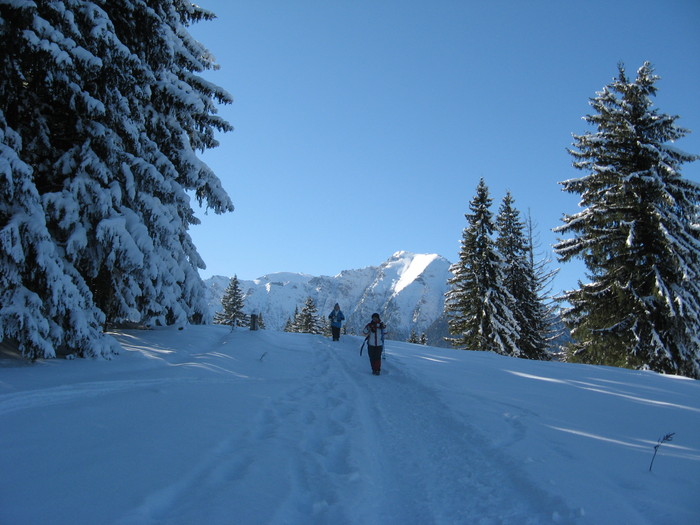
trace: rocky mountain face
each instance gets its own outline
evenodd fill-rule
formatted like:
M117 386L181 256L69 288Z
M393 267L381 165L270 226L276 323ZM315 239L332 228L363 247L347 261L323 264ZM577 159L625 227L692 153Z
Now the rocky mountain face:
M444 346L443 337L447 335L447 327L443 317L444 295L447 290L450 262L439 255L397 252L379 266L353 270L345 270L335 276L314 276L292 273L277 273L266 275L252 281L238 280L243 293L246 313L261 313L268 329L282 330L288 319L292 318L296 307L301 309L309 296L313 299L321 316L327 317L337 301L346 318L345 325L348 333L359 334L374 312L379 313L389 329L388 339L406 340L413 329L418 336L425 332L429 344ZM221 309L221 299L230 281L229 277L214 276L206 281L212 313Z

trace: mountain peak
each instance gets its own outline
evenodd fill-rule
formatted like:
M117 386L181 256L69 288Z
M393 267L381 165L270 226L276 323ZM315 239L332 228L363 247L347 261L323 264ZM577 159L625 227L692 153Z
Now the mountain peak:
M295 308L301 308L308 297L313 299L318 309L319 315L325 317L337 301L346 315L346 327L349 332L359 334L373 312L380 312L384 321L388 324L392 339L405 340L413 329L417 333L425 332L441 317L444 307L444 295L447 290L450 262L436 254L417 254L405 251L397 251L382 264L355 270L344 270L332 277L326 276L313 277L309 275L284 272L269 274L252 281L238 281L244 295L245 309L248 313L261 313L268 329L281 330L294 313ZM225 289L220 278L212 278L205 281L209 291L209 303L213 313L221 309L221 298Z

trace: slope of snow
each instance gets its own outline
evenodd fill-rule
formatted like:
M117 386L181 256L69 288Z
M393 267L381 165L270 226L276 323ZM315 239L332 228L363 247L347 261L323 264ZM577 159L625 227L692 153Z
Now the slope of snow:
M410 261L401 273L399 280L394 287L394 292L396 295L413 282L423 273L430 263L434 261L439 256L431 254L416 254Z
M222 326L117 333L125 351L113 361L55 360L32 363L0 358L0 523L7 524L306 524L623 524L695 524L700 513L700 383L688 379L612 368L519 360L486 353L461 351L389 342L382 377L371 376L366 354L359 357L360 337L343 336L338 344L319 336L263 331L234 331ZM649 466L658 437L675 431L674 441L661 445L651 473Z

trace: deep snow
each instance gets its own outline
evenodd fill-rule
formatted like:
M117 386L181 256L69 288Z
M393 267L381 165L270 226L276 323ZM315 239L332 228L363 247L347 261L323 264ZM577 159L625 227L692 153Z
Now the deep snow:
M318 336L267 331L232 331L221 325L126 332L116 334L124 349L115 360L50 360L30 364L6 357L0 360L0 522L4 525L55 524L471 524L696 524L700 518L700 382L683 378L604 367L528 361L479 352L467 352L388 341L383 376L371 376L366 354L359 357L360 337L342 336L340 343ZM648 469L658 437L675 431L674 441L661 445L651 473Z

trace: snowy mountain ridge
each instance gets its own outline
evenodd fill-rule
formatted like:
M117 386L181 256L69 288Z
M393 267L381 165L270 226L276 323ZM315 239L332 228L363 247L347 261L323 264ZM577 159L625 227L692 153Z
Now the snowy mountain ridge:
M435 345L445 333L439 327L444 307L444 295L447 290L450 262L442 256L435 254L417 254L399 250L380 265L351 270L345 270L334 276L316 276L286 272L272 273L251 281L239 280L240 289L243 293L247 313L261 313L267 328L281 330L297 308L301 309L306 299L310 297L315 301L319 315L327 316L337 301L346 317L346 326L349 333L359 333L374 312L379 312L389 329L389 338L399 340L407 339L412 329L419 335L425 332ZM221 310L221 299L230 281L230 277L214 276L204 281L208 290L208 300L212 313Z

